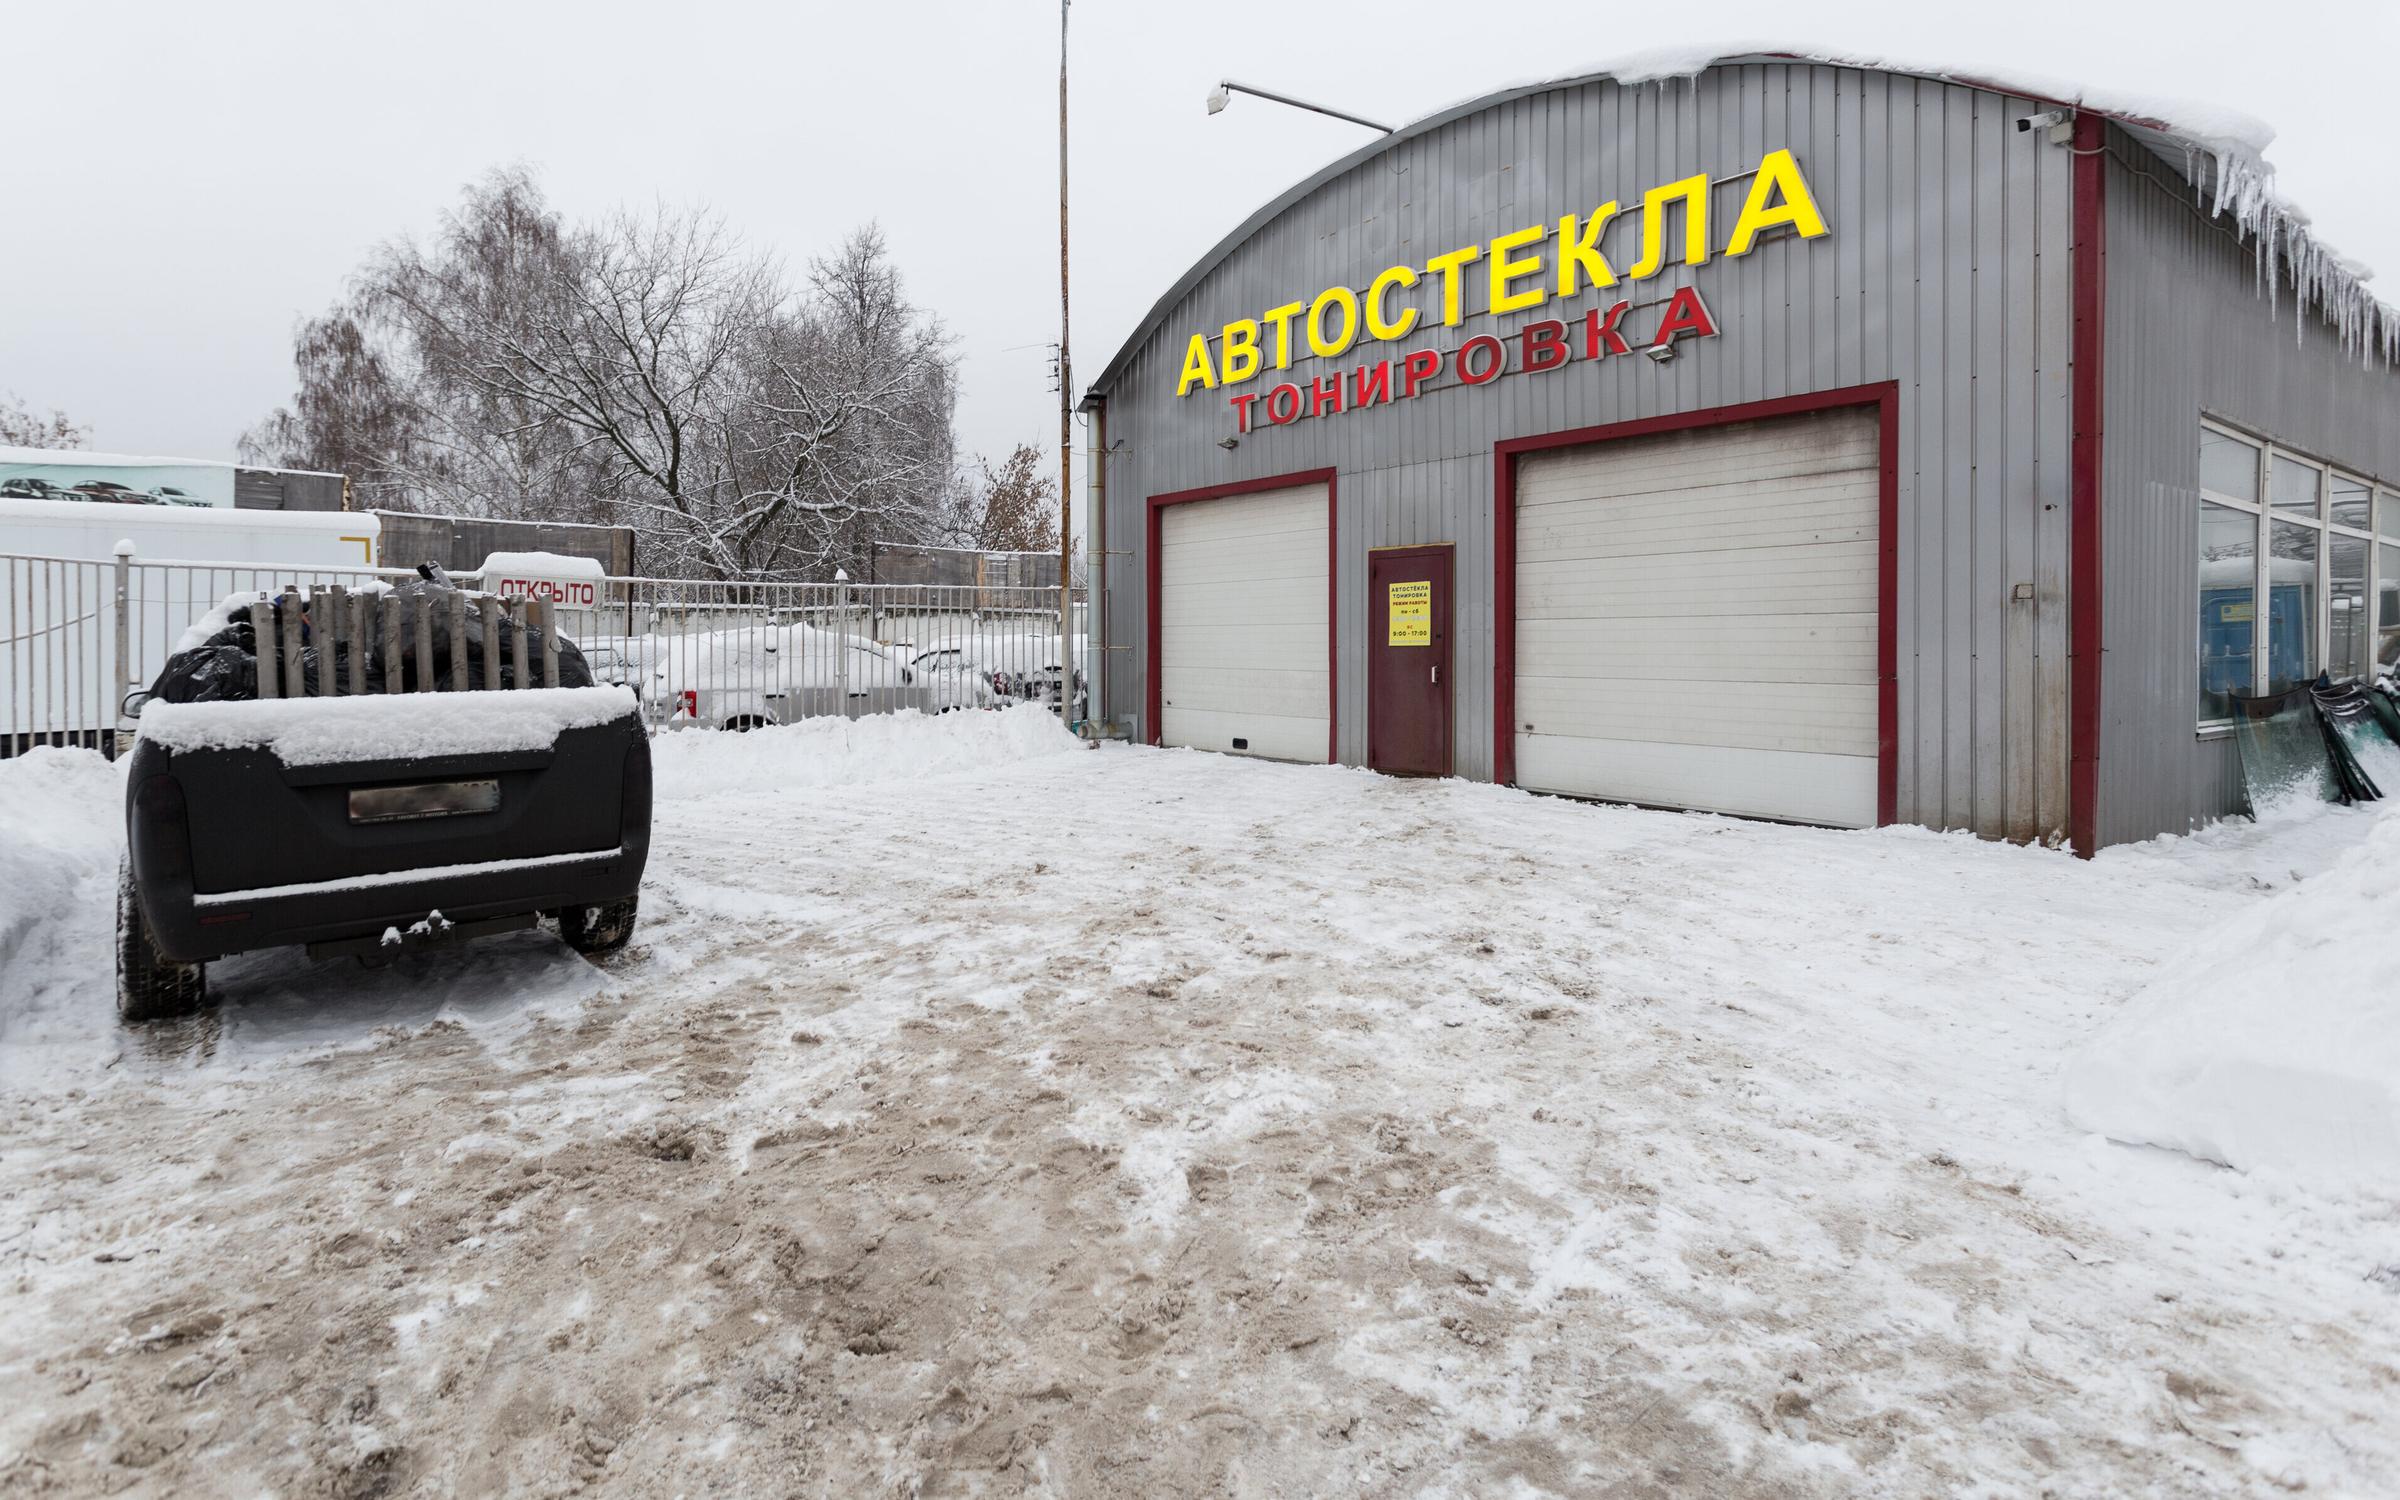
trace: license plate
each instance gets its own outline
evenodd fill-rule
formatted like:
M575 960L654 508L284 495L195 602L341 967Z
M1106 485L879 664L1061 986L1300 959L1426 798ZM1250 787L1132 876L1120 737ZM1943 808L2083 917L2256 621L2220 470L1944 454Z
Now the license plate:
M486 779L351 790L348 795L348 818L354 824L390 822L491 812L499 808L499 784L496 779Z

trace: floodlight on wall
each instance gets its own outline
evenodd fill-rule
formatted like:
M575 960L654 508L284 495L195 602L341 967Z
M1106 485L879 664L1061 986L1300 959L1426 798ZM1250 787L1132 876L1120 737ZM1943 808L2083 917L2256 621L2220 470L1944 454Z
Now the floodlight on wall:
M1664 364L1675 358L1676 351L1672 342L1651 345L1643 351L1646 357L1655 363Z

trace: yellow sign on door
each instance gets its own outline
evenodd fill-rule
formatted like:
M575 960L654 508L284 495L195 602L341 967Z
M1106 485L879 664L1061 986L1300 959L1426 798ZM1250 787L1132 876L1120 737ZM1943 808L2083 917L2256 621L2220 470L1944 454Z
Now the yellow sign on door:
M1429 646L1431 642L1431 580L1392 582L1388 587L1388 643L1392 646Z

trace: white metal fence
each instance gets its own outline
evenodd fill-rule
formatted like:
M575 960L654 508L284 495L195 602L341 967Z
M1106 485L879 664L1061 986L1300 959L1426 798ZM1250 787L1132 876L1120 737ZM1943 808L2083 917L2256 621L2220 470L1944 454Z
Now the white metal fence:
M755 583L609 578L588 607L548 610L556 635L579 648L596 681L628 686L655 728L744 729L806 718L912 709L935 713L1041 702L1080 722L1086 708L1085 602L1078 590L1062 657L1057 589L959 586ZM134 727L126 697L151 684L194 623L236 593L298 601L302 610L287 613L311 649L356 636L358 601L376 587L415 576L397 570L235 563L0 556L0 756L45 743L115 750L119 733ZM404 650L422 623L378 621L369 640L397 627ZM327 673L329 692L351 690L342 673Z

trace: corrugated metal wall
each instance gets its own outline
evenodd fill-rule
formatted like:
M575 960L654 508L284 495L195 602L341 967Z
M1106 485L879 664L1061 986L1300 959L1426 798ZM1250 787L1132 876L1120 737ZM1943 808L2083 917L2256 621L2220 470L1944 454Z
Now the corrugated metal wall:
M1901 388L1899 815L1906 820L2024 838L2062 832L2066 821L2066 623L2070 156L2014 122L2039 106L1961 86L1833 66L1728 64L1693 79L1637 86L1596 81L1502 100L1396 142L1288 208L1204 276L1108 392L1110 538L1137 554L1112 559L1110 640L1143 641L1142 508L1147 495L1331 466L1339 471L1340 758L1364 759L1365 551L1382 545L1457 544L1457 769L1488 778L1492 759L1493 444L1508 438L1892 380ZM1701 288L1723 331L1665 366L1627 357L1422 395L1414 401L1252 432L1231 452L1217 446L1235 427L1222 393L1173 394L1187 336L1339 284L1363 288L1373 274L1616 199L1628 205L1603 244L1620 271L1636 258L1642 192L1696 172L1745 173L1771 148L1795 150L1832 228L1827 238L1772 240L1743 259L1680 267L1626 290L1640 304L1687 282ZM1301 380L1413 347L1441 347L1602 303L1593 293L1492 320L1474 276L1465 326L1293 366ZM1107 667L1108 716L1131 721L1143 699L1140 650L1113 652ZM1717 188L1712 240L1721 249L1747 182Z
M2180 172L2121 131L2110 130L2107 188L2107 376L2103 494L2104 630L2099 825L2103 845L2181 831L2241 807L2239 755L2232 739L2197 736L2197 484L2200 419L2210 415L2375 479L2400 482L2400 376L2343 351L2327 324L2298 317L2289 288L2270 306L2253 257L2224 222L2210 222Z
M1006 589L1057 588L1059 555L1054 551L995 551L882 542L870 543L867 583ZM1072 578L1078 588L1084 583L1082 559L1077 556Z
M636 534L633 528L433 516L377 510L381 524L378 564L385 567L414 567L428 560L456 572L473 571L493 552L544 552L599 561L612 577L636 576Z
M234 503L237 508L297 511L337 512L345 510L346 480L337 474L242 468L235 474Z

